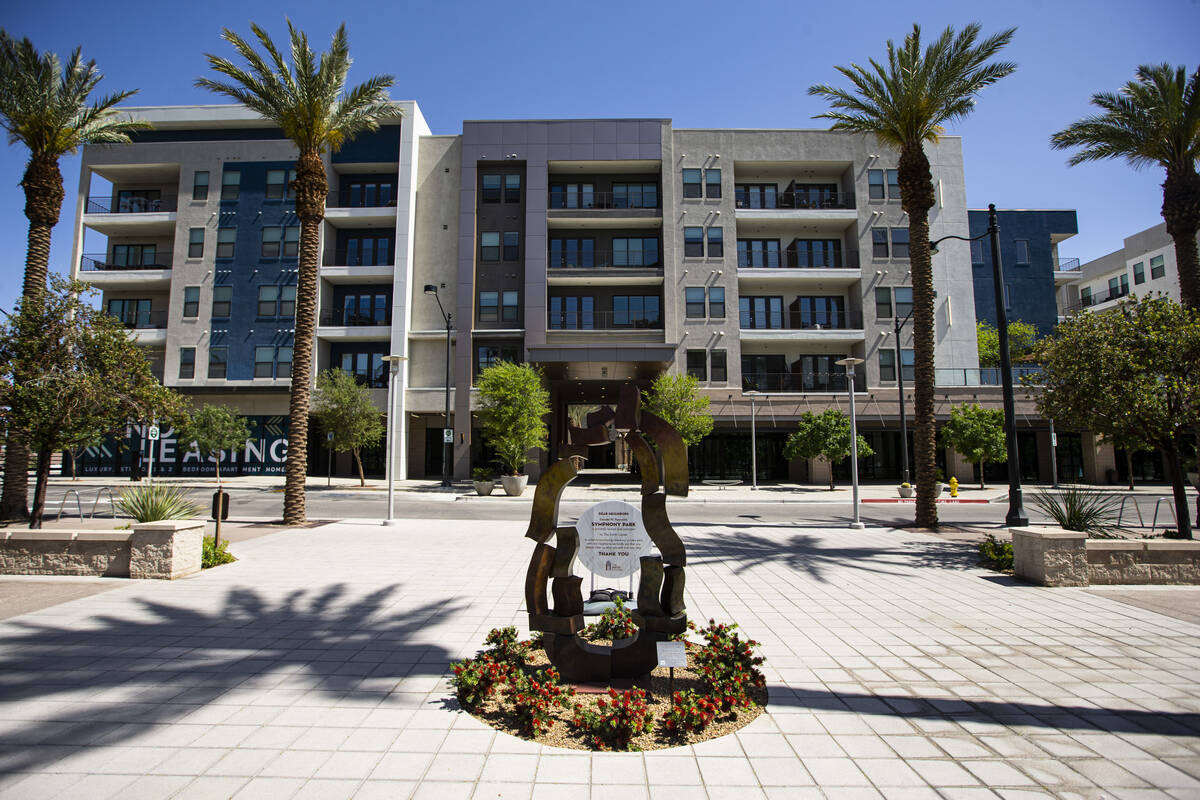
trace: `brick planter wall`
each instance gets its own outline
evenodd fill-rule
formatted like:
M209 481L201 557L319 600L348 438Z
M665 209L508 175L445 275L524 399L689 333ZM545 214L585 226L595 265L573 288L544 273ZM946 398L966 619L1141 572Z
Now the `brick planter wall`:
M1043 586L1084 586L1091 585L1200 584L1200 541L1174 540L1130 540L1088 539L1085 534L1052 527L1039 528L1013 528L1014 574L1021 579Z
M9 531L0 533L0 574L55 575L173 579L200 572L201 566L202 542L205 524L202 520L174 520L134 524L131 531Z

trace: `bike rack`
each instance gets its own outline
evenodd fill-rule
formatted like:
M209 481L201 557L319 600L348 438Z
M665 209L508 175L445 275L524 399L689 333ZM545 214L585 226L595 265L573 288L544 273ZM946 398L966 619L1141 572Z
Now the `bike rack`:
M94 519L98 505L102 496L107 492L110 502L110 516L115 519L115 499L111 487L102 487L97 491L97 495L94 502L90 517Z
M1134 500L1133 504L1134 509L1137 513L1139 521L1139 527L1145 528L1144 519L1140 510L1140 507L1136 501L1136 498L1130 495L1125 495L1121 500L1119 508L1117 523L1117 527L1121 527L1126 502L1130 500Z
M63 518L65 509L67 502L67 498L71 495L75 496L77 503L77 509L80 520L84 519L82 511L81 499L78 490L74 489L69 489L64 493L57 518Z
M1175 508L1173 498L1169 497L1161 497L1156 501L1153 519L1151 528L1157 527L1157 519L1159 512L1159 508L1164 501L1168 504L1170 511L1172 520L1176 519Z

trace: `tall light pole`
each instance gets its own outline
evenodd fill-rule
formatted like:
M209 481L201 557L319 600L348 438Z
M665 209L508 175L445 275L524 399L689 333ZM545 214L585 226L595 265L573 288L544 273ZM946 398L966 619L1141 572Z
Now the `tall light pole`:
M757 468L756 427L756 399L760 396L760 392L756 390L743 391L743 396L750 398L751 408L751 459L752 489L757 490Z
M850 438L850 444L852 468L852 505L853 519L849 527L853 529L864 529L864 524L860 521L859 508L859 488L857 454L857 437L855 391L855 367L865 361L861 358L847 357L834 362L845 367L847 376L851 427Z
M949 239L968 241L980 240L986 236L990 239L998 337L1009 481L1009 509L1005 519L1006 527L1023 527L1028 525L1028 517L1023 507L1023 501L1015 420L1015 407L1008 330L1007 314L1005 306L1003 272L999 242L999 232L995 204L989 204L988 230L979 236L969 238L951 235L930 242L931 251L936 252L936 244Z
M389 355L381 359L388 364L389 369L388 373L386 427L386 459L385 470L388 493L387 516L383 522L384 526L394 526L400 524L394 517L394 485L395 429L398 424L403 424L403 420L397 420L395 413L395 403L398 393L395 385L401 361L406 360L405 356Z
M453 430L450 423L451 407L451 348L452 314L446 312L441 303L437 284L424 284L424 294L434 296L446 325L445 399L445 426L443 430L443 466L442 487L448 487L452 486L451 475L451 468L453 440Z

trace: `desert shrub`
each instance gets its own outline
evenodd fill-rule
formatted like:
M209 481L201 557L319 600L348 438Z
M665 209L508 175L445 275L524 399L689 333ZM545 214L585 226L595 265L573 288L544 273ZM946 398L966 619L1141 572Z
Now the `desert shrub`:
M204 536L202 548L202 568L206 569L235 561L235 557L227 550L228 542L223 539L218 545L214 544L214 536Z
M710 696L725 710L735 707L748 707L754 703L750 695L751 688L765 686L765 678L757 667L765 660L760 656L755 656L752 650L760 644L753 640L742 640L736 630L737 624L716 624L711 618L706 628L696 630L706 641L706 645L696 650L693 657L701 680Z
M173 519L190 519L199 515L203 509L187 493L178 487L167 484L148 484L129 489L121 493L115 503L117 510L124 515L129 516L138 522L152 522Z
M455 689L457 697L464 708L471 709L476 708L488 698L497 684L502 684L507 682L514 669L511 665L495 662L485 655L474 659L465 659L451 664L453 675L451 682Z
M673 693L671 707L664 717L662 724L669 733L682 733L703 731L719 712L719 704L711 697L692 690L684 690Z
M1035 492L1032 499L1035 505L1058 525L1066 530L1085 532L1092 538L1116 538L1120 529L1117 523L1118 512L1121 500L1119 496L1072 485L1066 485L1056 494L1043 490Z
M1011 541L998 540L994 535L988 534L986 539L978 545L981 559L994 569L1000 571L1013 570L1013 546Z
M650 728L653 721L646 702L646 694L643 689L635 688L620 692L610 687L607 700L603 697L597 698L595 711L576 703L573 707L574 715L572 726L588 733L592 738L592 745L598 749L626 750L631 748L632 739Z
M583 632L584 637L590 639L606 639L617 640L631 638L637 634L637 627L633 621L631 613L624 605L623 599L619 595L614 597L615 608L606 610L597 622L587 626Z
M533 737L548 730L553 723L552 709L556 707L566 707L566 699L575 695L573 687L565 687L561 684L559 674L555 668L551 667L532 676L516 671L512 673L506 698L524 736Z
M490 646L489 650L484 651L481 655L495 662L515 667L524 666L530 653L530 642L518 640L517 630L513 625L503 628L496 628L491 630L485 639L485 644Z

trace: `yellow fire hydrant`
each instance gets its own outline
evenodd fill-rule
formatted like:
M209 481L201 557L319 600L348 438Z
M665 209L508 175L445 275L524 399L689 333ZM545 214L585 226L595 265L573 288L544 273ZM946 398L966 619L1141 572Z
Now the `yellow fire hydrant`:
M952 497L957 497L959 484L956 477L952 477L949 481L950 495Z

